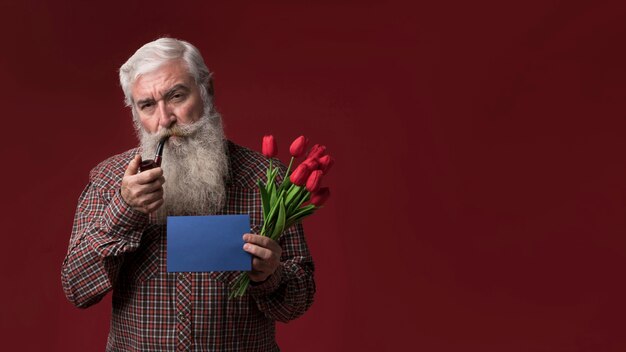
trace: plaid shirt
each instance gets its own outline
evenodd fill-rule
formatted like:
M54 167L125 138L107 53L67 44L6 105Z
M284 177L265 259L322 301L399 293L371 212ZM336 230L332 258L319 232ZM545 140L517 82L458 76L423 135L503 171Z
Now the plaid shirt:
M275 273L259 285L251 286L242 298L228 300L229 286L240 272L170 273L166 271L166 245L165 226L152 223L148 216L134 210L125 203L120 193L120 185L125 169L139 149L134 149L110 158L93 169L90 174L90 181L80 197L76 213L67 255L62 266L62 281L65 295L76 307L85 308L98 302L113 289L111 324L106 351L279 351L275 338L275 320L286 322L303 314L312 304L315 287L313 276L313 263L308 250L301 225L295 226L285 232L280 241L283 252L280 265ZM249 214L253 231L262 227L261 204L256 182L263 177L269 162L261 155L228 141L228 152L230 165L226 204L221 214Z

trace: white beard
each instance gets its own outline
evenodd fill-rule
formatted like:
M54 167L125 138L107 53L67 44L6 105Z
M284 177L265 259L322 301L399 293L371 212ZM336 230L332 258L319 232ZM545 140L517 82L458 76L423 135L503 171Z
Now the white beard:
M188 125L175 125L168 129L152 134L145 131L141 126L137 126L142 150L142 160L153 159L157 144L164 135L174 135L165 144L161 166L163 170L165 181L163 186L164 192L164 204L152 215L158 223L164 224L168 215L205 215L214 214L221 210L224 204L226 196L226 188L225 183L228 176L228 158L226 152L226 144L220 114L214 110L205 108L206 113L195 123Z

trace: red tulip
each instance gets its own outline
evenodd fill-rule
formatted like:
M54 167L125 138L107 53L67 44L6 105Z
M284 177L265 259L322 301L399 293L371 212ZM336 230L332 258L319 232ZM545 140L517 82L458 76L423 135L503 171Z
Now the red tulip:
M318 159L320 165L320 169L322 170L324 174L327 174L330 168L331 168L334 163L334 159L329 155L325 155Z
M294 157L299 157L303 155L306 149L307 143L308 145L308 141L304 136L300 136L293 141L290 147L290 154Z
M306 188L309 192L313 193L317 191L321 185L321 181L323 173L321 170L316 170L312 171L307 180L306 184Z
M320 164L318 160L316 159L307 159L302 163L306 165L307 165L310 170L316 170L320 168Z
M270 158L275 157L277 154L277 147L276 142L273 136L271 135L267 135L263 137L262 148L262 154L267 157Z
M316 159L320 157L325 154L326 150L326 147L322 145L316 144L310 149L307 159Z
M303 186L307 180L311 171L307 165L303 163L302 163L291 173L290 178L291 183L296 185L299 186Z
M311 204L313 204L319 207L319 206L323 205L325 201L329 198L330 194L329 188L328 187L324 187L322 188L321 188L316 192L312 194L310 200Z

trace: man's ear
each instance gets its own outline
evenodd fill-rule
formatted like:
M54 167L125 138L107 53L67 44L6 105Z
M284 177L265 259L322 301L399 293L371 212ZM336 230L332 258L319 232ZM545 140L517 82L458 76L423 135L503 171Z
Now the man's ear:
M208 93L212 98L214 95L214 90L213 79L211 78L210 77L207 85L207 89Z

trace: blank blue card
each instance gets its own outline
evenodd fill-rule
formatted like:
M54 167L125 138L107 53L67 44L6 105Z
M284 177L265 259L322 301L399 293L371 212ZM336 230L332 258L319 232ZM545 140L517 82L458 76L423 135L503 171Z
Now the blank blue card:
M167 216L167 272L199 272L222 271L251 271L251 255L243 250L244 242L242 238L243 234L250 232L250 220L249 215L215 215L211 216Z

